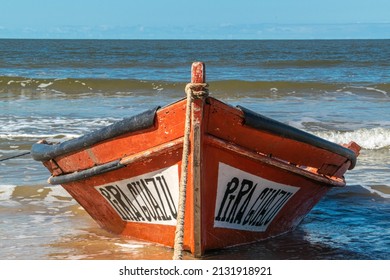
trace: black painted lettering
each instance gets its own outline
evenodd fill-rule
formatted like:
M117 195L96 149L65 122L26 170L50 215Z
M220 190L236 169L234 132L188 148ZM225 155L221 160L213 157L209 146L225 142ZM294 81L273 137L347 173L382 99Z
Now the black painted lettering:
M268 225L268 223L274 219L276 215L286 202L292 195L292 193L291 192L281 191L280 194L281 194L279 198L273 205L269 211L269 213L264 219L263 225Z
M107 198L110 203L116 210L119 214L123 220L127 220L130 219L130 218L126 212L121 206L121 205L116 198L115 194L117 194L117 191L115 191L115 187L113 186L105 186L103 195Z
M128 197L124 194L122 190L117 185L118 191L121 195L122 200L124 207L129 213L131 216L131 220L139 221L143 220L142 221L146 220L144 218L137 208Z
M122 211L122 209L118 206L116 201L114 197L112 197L108 191L103 187L101 188L99 188L100 193L104 196L115 209L120 215L122 219L127 219L127 216Z
M149 178L144 180L146 184L152 183L157 194L160 204L159 204L161 207L161 211L163 212L164 220L170 220L172 219L170 215L168 218L165 208L165 205L162 199L162 197L160 193L160 191L156 183L155 178Z
M171 192L170 187L163 175L156 175L149 177L143 176L139 179L134 181L121 181L117 183L120 185L109 185L102 187L98 187L97 189L101 194L111 205L124 221L146 221L150 222L163 221L171 221L177 217L177 206Z
M269 188L265 188L258 196L254 203L252 205L248 213L244 219L243 225L245 225L249 223L249 225L253 225L253 222L258 214L259 210L262 206L263 199L269 195L270 191L270 189Z
M134 209L136 213L138 211L137 210L128 205L126 205L126 201L123 200L123 197L118 186L110 185L108 186L104 186L106 187L100 189L102 195L106 197L110 203L116 210L119 214L123 220L137 220L137 216L134 212Z
M236 217L236 212L241 202L241 199L254 187L253 185L253 181L252 181L245 179L243 180L242 181L241 186L237 194L233 204L230 211L229 215L227 219L230 223L235 223L237 222Z
M269 193L263 200L261 204L261 207L259 207L258 211L255 216L252 222L252 225L260 226L261 224L258 222L260 221L267 215L270 204L272 203L276 196L279 190L277 190L269 188L270 189Z
M144 198L140 195L140 191L137 188L136 184L134 183L130 183L126 185L130 193L133 197L133 199L138 206L141 210L146 220L150 222L151 220L151 215L148 208L145 206L147 202L145 202ZM140 203L139 199L141 200L142 204Z
M249 192L241 206L238 212L234 221L234 223L242 224L241 223L241 221L248 207L250 201L251 201L254 191L257 186L257 184L253 186L247 191ZM242 184L244 184L244 180Z
M143 200L149 202L146 204L145 202L145 210L148 210L151 216L153 221L157 220L157 214L154 209L153 204L150 197L148 193L149 190L142 185L140 181L136 181L136 182L132 184L135 184L140 194L140 195Z
M140 181L144 188L143 189L147 194L150 200L155 212L156 212L157 220L161 221L162 220L167 220L167 218L165 217L163 212L159 204L158 204L156 199L151 192L148 187L145 181L146 180L141 179Z
M161 188L162 189L167 203L171 214L174 218L175 220L177 217L177 210L171 194L170 190L164 177L165 176L160 176L162 177L157 177L155 178L159 181Z
M225 221L226 219L226 215L230 207L230 205L235 196L233 194L239 185L239 179L236 177L234 177L227 185L221 204L219 207L218 214L216 218L215 219L219 221ZM220 217L224 209L225 210L223 216L224 217ZM229 200L229 201L226 207L225 206L227 200Z

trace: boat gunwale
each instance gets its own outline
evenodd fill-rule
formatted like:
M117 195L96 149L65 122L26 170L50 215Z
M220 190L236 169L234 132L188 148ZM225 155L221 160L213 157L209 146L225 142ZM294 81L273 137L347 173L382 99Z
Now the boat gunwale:
M49 183L53 185L60 184L64 184L82 180L95 176L119 169L127 166L136 162L144 160L151 156L157 156L163 153L173 150L181 148L183 144L183 137L182 137L155 147L154 147L142 152L128 156L112 161L99 165L94 166L86 169L65 174L55 176L51 176L48 180Z
M318 148L323 149L346 158L351 162L351 164L348 169L352 169L356 166L357 157L354 151L343 146L329 141L299 129L275 120L255 112L239 105L237 107L243 112L244 116L244 125L248 126L255 129L269 132L277 135L281 137L307 144Z
M43 162L67 154L79 151L99 143L122 135L128 133L139 131L153 127L155 120L156 112L160 107L158 106L141 113L116 122L108 126L86 134L77 138L68 140L57 144L40 143L40 142L33 144L31 150L31 155L34 160Z
M284 161L280 159L274 157L270 157L266 155L252 151L243 147L212 135L207 135L205 139L207 143L218 148L238 154L241 156L248 158L257 162L259 162L299 175L318 182L324 183L333 187L345 187L345 182L342 178L332 177L313 172L306 169Z
M55 158L61 156L82 150L104 141L117 137L127 133L135 132L150 128L154 126L157 112L160 108L165 108L169 106L162 107L158 106L131 117L121 120L101 129L97 130L74 139L68 140L58 144L36 143L32 145L31 154L35 160L44 162ZM350 161L350 165L348 169L353 169L356 163L357 157L354 151L338 144L326 140L304 131L265 116L239 105L233 108L243 112L243 125L261 131L265 131L272 134L295 141L310 145L333 153L343 157ZM212 99L216 98L208 97Z

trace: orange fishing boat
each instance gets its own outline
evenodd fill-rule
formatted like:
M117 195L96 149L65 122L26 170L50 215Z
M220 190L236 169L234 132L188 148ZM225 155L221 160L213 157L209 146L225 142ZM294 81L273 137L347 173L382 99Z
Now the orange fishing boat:
M192 79L186 88L187 98L160 108L155 108L80 137L56 144L41 141L33 145L31 152L34 159L42 162L52 175L49 179L50 184L61 184L100 226L111 232L173 247L177 250L187 250L199 258L208 250L222 248L264 240L293 230L331 188L345 186L344 173L355 166L360 147L354 142L344 145L338 145L274 120L242 107L232 107L208 95L208 86L205 82L205 64L197 62L192 64Z

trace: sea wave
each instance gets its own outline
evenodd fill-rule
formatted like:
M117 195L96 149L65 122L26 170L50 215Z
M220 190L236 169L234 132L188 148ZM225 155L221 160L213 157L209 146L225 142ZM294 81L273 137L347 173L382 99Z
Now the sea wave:
M348 143L351 141L355 142L364 149L371 150L390 149L390 129L379 127L373 128L363 128L352 131L343 132L339 131L329 131L315 132L316 135L323 138L336 143Z
M158 81L152 81L129 79L104 79L84 78L76 79L72 78L56 79L44 79L32 78L16 77L0 76L0 93L14 93L16 94L25 93L53 92L57 93L74 94L90 92L97 92L118 93L123 92L130 93L134 92L153 93L163 90L166 88L171 90L184 89L185 84L181 83Z
M113 118L81 118L55 117L51 118L29 117L15 116L11 118L9 117L0 117L0 122L2 125L0 128L0 141L13 140L18 140L23 141L23 139L32 140L46 139L61 140L65 140L75 138L91 131L111 124L117 120Z
M0 139L6 139L10 140L21 139L57 139L66 140L76 138L81 136L82 134L67 133L47 134L37 134L31 133L33 134L23 133L9 133L7 134L0 134Z
M366 95L372 97L389 97L390 89L390 83L368 84L357 84L317 82L315 81L308 82L308 81L301 82L291 81L251 81L231 80L213 81L210 87L211 92L222 94L227 97L236 95L254 97L272 97L295 96L306 96L311 95L326 94L330 93Z
M68 94L97 93L119 93L152 95L163 91L165 94L171 92L175 94L184 92L185 82L179 82L152 80L124 79L67 78L61 79L43 79L18 77L0 76L0 99L10 97L5 94L10 94L47 93L47 92ZM343 83L308 81L284 81L280 80L262 81L236 80L233 79L229 80L218 80L210 81L210 92L216 94L221 97L235 97L240 96L263 97L270 97L284 95L323 93L330 93L328 92L366 95L384 97L389 97L390 89L390 83L378 83L374 84L358 83L351 84L347 83Z
M375 185L371 186L361 186L366 189L371 192L370 193L378 195L384 198L390 199L390 186L384 185L376 186L378 185Z
M390 129L381 127L377 127L373 128L362 128L352 131L337 131L333 130L325 131L309 132L317 136L332 142L342 144L346 144L352 141L356 142L362 149L371 150L390 149ZM58 133L48 134L26 133L18 133L0 133L0 140L3 139L12 140L23 139L33 141L40 139L45 139L56 142L60 141L60 142L79 137L83 135L83 133ZM88 131L84 132L88 134Z

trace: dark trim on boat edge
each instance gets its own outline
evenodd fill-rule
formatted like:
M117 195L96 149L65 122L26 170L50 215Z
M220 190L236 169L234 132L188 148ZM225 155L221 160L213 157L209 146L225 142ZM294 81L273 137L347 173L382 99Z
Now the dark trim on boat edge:
M76 181L87 179L93 176L99 175L107 172L119 169L123 167L125 167L126 166L122 164L121 165L120 160L115 160L117 161L110 162L84 170L58 176L53 176L49 178L48 182L53 185L60 184L64 184Z
M326 140L288 125L285 124L259 114L239 105L237 107L244 113L245 125L246 125L259 130L264 130L277 135L293 140L301 142L326 150L344 157L351 161L349 169L353 169L356 163L356 154L351 150L335 143Z
M101 129L84 135L78 138L72 139L58 144L50 145L51 144L38 143L34 144L31 149L31 154L34 160L41 161L46 161L61 155L78 151L91 146L97 143L113 138L117 137L123 134L145 129L152 127L154 125L155 115L159 107L153 108L137 115L121 120Z

